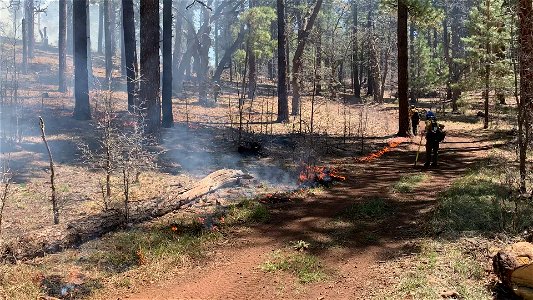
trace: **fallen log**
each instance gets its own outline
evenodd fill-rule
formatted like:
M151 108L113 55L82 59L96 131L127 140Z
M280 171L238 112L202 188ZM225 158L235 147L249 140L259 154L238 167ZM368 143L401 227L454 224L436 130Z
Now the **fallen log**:
M518 242L498 252L493 258L493 265L494 271L503 284L514 291L519 296L527 300L533 300L533 244L526 242Z
M6 260L12 260L29 259L51 253L55 253L80 244L122 227L125 225L123 213L119 211L106 211L98 214L89 216L64 224L49 226L42 229L31 231L15 239L7 241L0 241L0 257ZM162 216L178 209L191 205L196 200L219 189L240 184L241 179L248 179L253 178L239 170L223 169L214 172L200 180L193 183L177 195L171 197L154 199L134 203L130 209L128 222L132 224L138 223Z

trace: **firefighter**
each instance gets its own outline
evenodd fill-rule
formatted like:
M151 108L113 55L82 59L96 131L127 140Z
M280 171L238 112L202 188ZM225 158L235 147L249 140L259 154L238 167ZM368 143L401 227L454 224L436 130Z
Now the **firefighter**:
M215 103L217 103L218 97L221 91L221 88L218 82L216 81L215 80L213 87L213 95Z
M413 135L415 136L417 135L417 131L419 124L420 120L420 116L418 111L414 105L412 105L410 111L410 116L412 128Z
M432 111L428 111L426 114L425 128L426 144L426 160L424 166L426 168L430 167L434 168L437 167L438 161L438 156L439 144L445 139L444 125L438 123L435 115Z

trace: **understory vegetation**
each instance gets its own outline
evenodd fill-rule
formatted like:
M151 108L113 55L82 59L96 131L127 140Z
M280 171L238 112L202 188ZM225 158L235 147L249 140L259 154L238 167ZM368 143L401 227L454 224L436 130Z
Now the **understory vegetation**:
M109 234L100 239L86 243L78 250L74 249L37 259L31 263L7 264L0 265L0 299L35 299L45 295L69 299L76 299L88 297L105 298L109 290L121 290L135 288L144 283L167 279L180 269L200 263L210 255L214 246L227 240L233 227L251 225L269 221L269 211L266 206L252 199L244 199L227 210L204 216L182 216L178 215L123 231ZM100 295L100 291L108 289L104 294Z
M327 275L318 257L308 253L302 252L297 252L286 250L277 250L271 254L269 259L260 266L261 270L268 272L285 271L294 275L298 278L299 282L304 284L322 281L326 279Z

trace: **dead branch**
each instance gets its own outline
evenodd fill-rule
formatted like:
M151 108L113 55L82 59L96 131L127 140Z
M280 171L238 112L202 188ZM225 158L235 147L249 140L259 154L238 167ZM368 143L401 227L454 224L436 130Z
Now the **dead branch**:
M55 175L54 164L50 148L46 139L45 131L45 127L44 120L39 115L40 128L41 132L41 136L47 150L48 155L49 159L50 169L50 179L51 189L52 193L51 198L53 213L54 220L54 224L59 224L59 210L57 201L57 197L55 183Z

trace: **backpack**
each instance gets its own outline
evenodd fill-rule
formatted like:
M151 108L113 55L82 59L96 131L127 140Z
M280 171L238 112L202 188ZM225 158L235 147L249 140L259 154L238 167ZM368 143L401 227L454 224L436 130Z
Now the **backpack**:
M446 136L446 132L442 130L437 121L435 118L432 118L428 121L430 122L428 130L428 137L430 137L439 143L443 141L444 140Z

